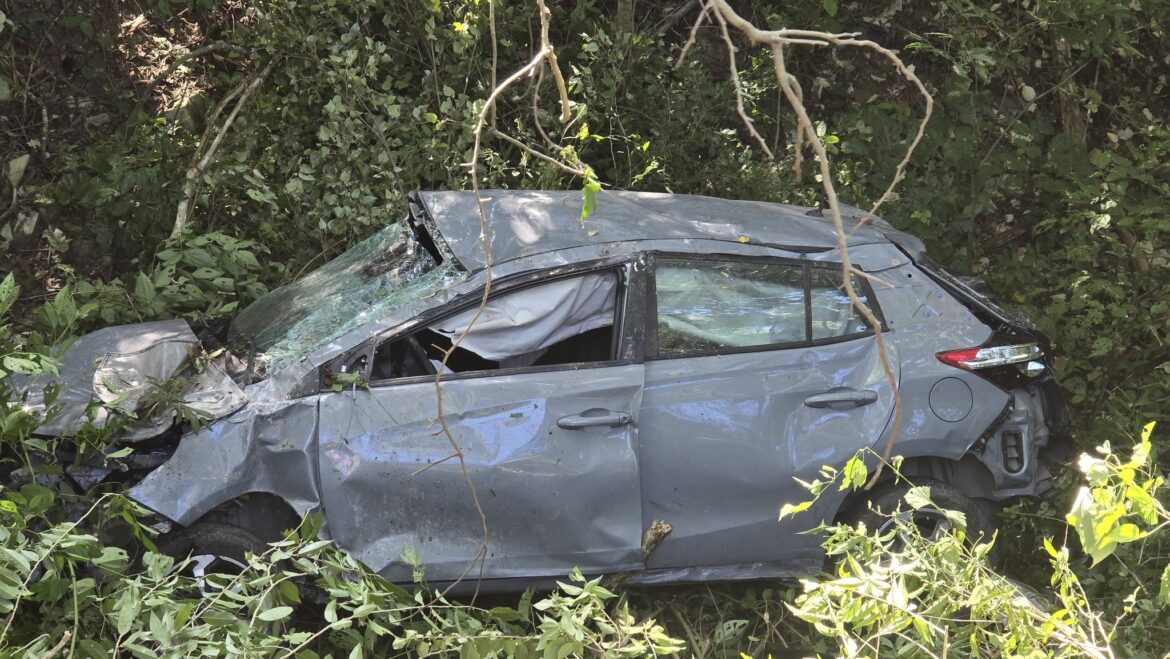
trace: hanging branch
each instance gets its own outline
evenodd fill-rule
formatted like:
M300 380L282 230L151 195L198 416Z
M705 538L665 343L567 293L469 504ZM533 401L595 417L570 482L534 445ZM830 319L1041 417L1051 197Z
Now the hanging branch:
M871 488L877 481L897 439L901 425L902 405L896 377L877 318L859 297L853 285L853 276L869 276L853 266L848 249L848 243L852 233L845 230L827 153L815 130L803 101L803 94L797 80L786 68L783 48L794 45L858 47L874 50L890 61L899 73L914 85L924 100L925 110L916 132L887 187L864 217L857 224L857 228L871 220L881 205L888 200L904 175L905 168L924 135L933 107L933 99L920 79L901 60L894 52L872 41L859 39L859 33L833 33L796 29L762 30L735 12L725 0L707 0L682 49L676 67L680 65L695 41L698 28L708 13L713 13L720 24L729 55L729 62L736 91L737 110L748 130L770 158L774 157L755 128L744 107L744 92L735 63L735 48L728 31L728 25L741 33L752 43L766 46L771 50L777 82L796 118L795 156L794 163L798 181L802 167L803 143L806 139L816 155L823 189L837 239L837 250L841 253L843 287L852 305L871 327L877 328L874 337L879 358L887 380L894 394L893 428L878 466L866 487Z
M480 227L480 238L485 257L484 264L485 283L478 308L467 326L445 351L434 379L437 421L452 450L451 454L439 462L457 459L464 480L469 489L473 505L480 519L482 531L481 545L463 573L445 590L444 594L468 576L477 563L482 577L483 561L488 554L489 534L488 521L466 463L463 449L453 434L445 418L441 381L441 377L451 356L479 320L485 309L491 292L493 280L492 269L491 235L479 185L478 166L484 129L488 128L494 134L547 161L555 160L488 126L498 99L503 92L523 77L533 75L547 63L553 73L560 98L562 123L571 120L570 106L566 87L548 37L550 13L543 0L536 0L541 23L541 46L529 61L492 89L476 117L472 154L468 164L470 185L475 198ZM575 174L584 170L556 162L563 169ZM477 581L476 596L479 585Z

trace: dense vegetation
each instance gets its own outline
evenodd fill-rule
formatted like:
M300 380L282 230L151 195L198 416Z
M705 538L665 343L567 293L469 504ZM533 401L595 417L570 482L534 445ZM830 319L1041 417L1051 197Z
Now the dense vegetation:
M14 274L0 289L0 397L8 373L52 369L47 346L103 325L177 316L222 317L404 214L405 193L415 188L466 188L472 122L492 83L530 57L539 28L534 7L525 2L345 0L105 0L97 3L9 0L0 10L0 268ZM973 1L772 3L743 0L736 7L758 24L859 32L900 52L937 99L927 135L884 217L925 239L936 259L983 275L1004 303L1026 310L1055 341L1061 382L1072 395L1077 444L1086 452L1106 441L1127 448L1146 421L1161 420L1170 398L1170 41L1166 0L1034 0L990 5ZM160 563L135 561L63 520L51 492L34 489L0 494L0 615L5 617L1 651L48 652L69 631L65 649L102 656L119 644L129 653L240 648L279 655L275 648L438 651L453 648L558 650L636 653L674 647L659 626L640 627L639 616L652 613L695 654L780 653L789 641L809 651L847 652L836 622L805 626L785 607L800 591L760 587L627 593L609 609L599 585L488 611L426 606L372 577L340 578L357 567L305 536L257 563L248 583L205 604L180 603L183 587ZM574 104L572 123L562 126L549 76L523 80L500 100L495 129L546 151L546 130L563 160L587 163L606 186L814 204L819 192L810 168L799 184L793 175L792 119L779 99L770 59L740 43L739 66L754 101L748 110L780 158L771 162L748 137L736 113L723 41L706 27L683 65L674 64L699 7L677 16L681 3L575 1L553 5L552 35ZM1095 615L1112 637L1093 639L1125 656L1156 656L1170 646L1170 626L1158 590L1170 545L1162 534L1141 537L1162 509L1125 488L1155 492L1159 483L1140 461L1113 504L1143 520L1102 563L1082 553L1064 521L1081 473L1065 474L1062 499L1007 513L1013 558L1007 574L1045 592L1055 560L1054 586L1082 597L1057 598L1070 617ZM794 52L792 64L831 156L843 200L864 207L884 190L921 110L912 89L872 54L809 49ZM484 187L575 187L584 183L489 132L479 171ZM318 585L343 604L322 612L332 631L294 620L292 574L318 576ZM954 555L928 560L927 584L948 580L1005 597ZM37 449L27 435L37 424L11 401L0 403L0 431L7 446ZM98 517L135 518L133 506L111 496L71 504ZM798 606L832 608L833 592L813 589ZM183 232L171 238L179 208L189 201ZM836 536L837 545L872 551L861 539ZM1151 439L1155 460L1166 437L1156 429Z

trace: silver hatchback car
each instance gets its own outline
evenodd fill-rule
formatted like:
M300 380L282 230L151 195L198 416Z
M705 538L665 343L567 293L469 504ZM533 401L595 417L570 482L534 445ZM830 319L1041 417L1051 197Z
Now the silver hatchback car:
M386 228L319 269L253 303L216 337L178 320L108 328L78 339L64 359L56 414L39 432L58 435L115 422L132 455L71 465L66 471L80 487L113 480L125 481L131 497L157 513L171 550L232 561L313 510L323 513L322 534L391 581L410 582L412 567L403 556L417 556L432 583L457 582L483 547L484 531L462 465L488 522L480 589L509 590L561 577L577 566L586 574L626 572L634 584L790 576L818 571L824 561L818 538L800 531L852 514L894 482L859 494L829 491L807 513L777 521L779 506L808 496L795 479L812 480L824 465L839 467L863 448L881 453L893 429L894 395L879 359L874 334L882 333L896 374L903 412L893 453L904 457L903 474L946 485L954 504L984 511L1012 497L1039 495L1051 486L1043 461L1066 447L1066 407L1050 373L1047 340L1025 319L1005 311L960 279L927 261L920 240L847 208L850 256L863 275L853 281L881 326L870 326L845 296L832 222L817 209L686 195L609 191L598 194L596 211L581 221L579 193L491 190L483 195L492 265L484 254L477 200L466 191L413 194L407 222ZM140 413L152 382L185 378L179 406ZM671 530L652 552L643 553L643 533L658 521ZM34 405L45 381L26 383ZM476 318L490 270L490 298Z

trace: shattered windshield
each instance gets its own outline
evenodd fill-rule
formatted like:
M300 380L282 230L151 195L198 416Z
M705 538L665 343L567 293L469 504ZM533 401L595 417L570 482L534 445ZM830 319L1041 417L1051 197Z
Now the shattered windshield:
M311 273L262 297L241 312L233 321L229 334L230 343L255 351L256 364L263 371L271 372L308 355L335 339L408 303L431 295L459 280L461 272L449 261L441 264L415 239L405 224L395 224L377 233Z

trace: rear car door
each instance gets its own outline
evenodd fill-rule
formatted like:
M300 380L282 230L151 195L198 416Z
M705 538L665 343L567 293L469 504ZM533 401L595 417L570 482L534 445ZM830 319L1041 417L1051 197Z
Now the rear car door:
M642 326L625 322L627 265L503 288L474 323L478 301L382 342L369 353L370 386L321 396L320 465L323 504L330 533L339 545L392 581L410 581L412 569L405 556L416 555L431 582L449 582L464 577L494 579L562 577L575 567L594 573L641 568L641 519L635 435L645 370L626 330ZM442 408L438 410L434 377L444 353L461 334L467 334L452 353L442 377ZM484 530L477 506L486 516L488 539L482 567L474 561L482 548ZM462 465L443 428L448 428L464 457Z
M794 479L815 480L822 465L840 466L859 449L874 446L887 430L894 402L869 327L842 292L840 264L729 256L655 256L653 294L656 310L647 330L647 363L640 446L643 524L662 519L674 529L648 560L648 569L731 566L752 570L769 563L758 575L821 569L819 538L796 533L813 527L835 508L829 495L819 506L792 519L776 521L781 504L806 500L810 496ZM854 278L855 286L873 301L867 282Z

